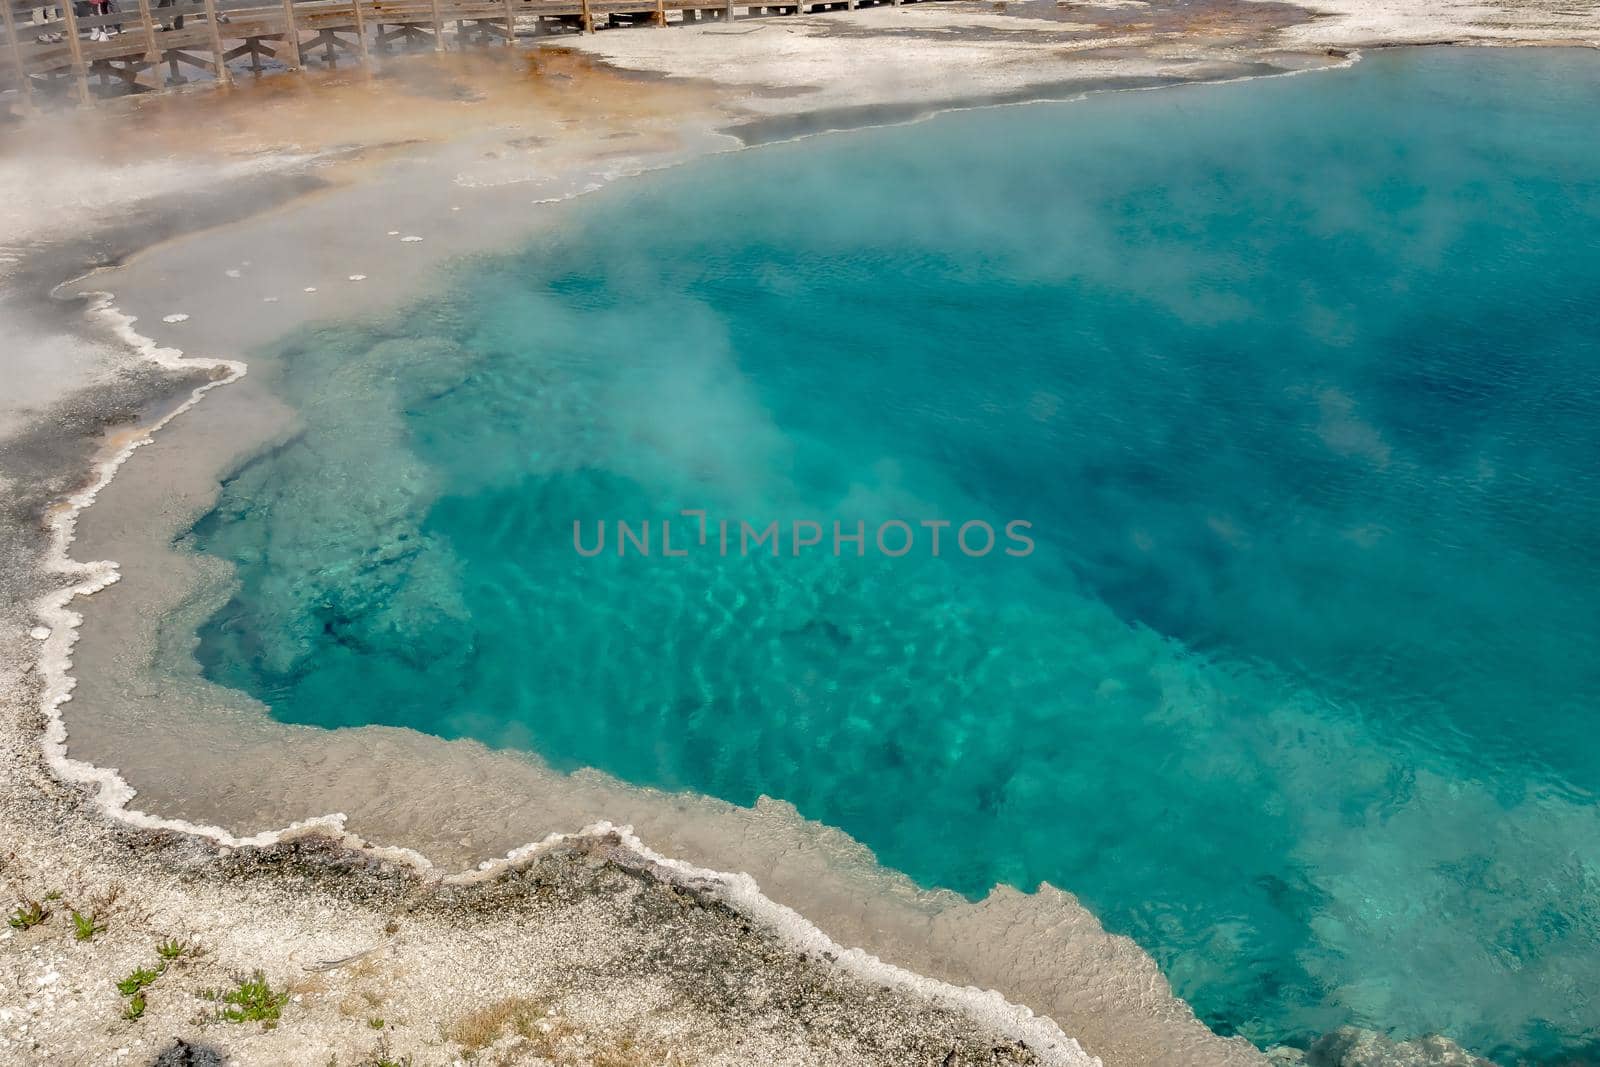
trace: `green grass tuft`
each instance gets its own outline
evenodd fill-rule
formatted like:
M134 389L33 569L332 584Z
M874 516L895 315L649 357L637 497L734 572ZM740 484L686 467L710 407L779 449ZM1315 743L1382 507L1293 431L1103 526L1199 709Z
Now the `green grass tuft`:
M191 947L185 943L174 939L166 939L157 944L156 950L159 957L165 962L172 962L183 956L191 953Z
M220 994L215 998L226 1006L220 1011L220 1018L229 1022L259 1022L269 1028L275 1025L280 1018L282 1009L289 999L289 993L274 990L261 972L256 970L250 977L239 980L235 988Z
M117 983L117 988L120 993L126 996L134 996L150 985L162 975L164 968L148 968L140 967L134 969L127 977Z
M99 921L94 913L85 914L74 909L71 913L75 939L79 941L90 941L97 933L102 932L106 929L105 924Z
M37 900L26 900L11 912L7 919L9 927L19 930L27 930L44 922L50 916L50 910Z

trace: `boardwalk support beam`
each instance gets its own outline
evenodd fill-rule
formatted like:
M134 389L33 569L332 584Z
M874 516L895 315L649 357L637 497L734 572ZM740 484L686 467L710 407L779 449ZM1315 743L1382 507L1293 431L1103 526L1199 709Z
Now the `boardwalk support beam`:
M86 106L92 102L88 84L87 73L79 33L76 12L71 0L62 0L62 11L65 19L73 72L80 103Z
M303 65L303 59L300 46L299 33L294 8L294 0L283 0L286 23L285 31L283 39L287 47L287 58L293 69L300 69Z
M34 109L33 87L22 52L10 0L0 0L0 7L3 11L4 27L10 47L11 58L18 79L19 90L23 98L25 110L31 113Z
M225 88L231 86L231 79L227 67L225 49L223 45L218 14L214 0L204 0L204 7L209 26L209 33L214 62L214 73L219 84Z

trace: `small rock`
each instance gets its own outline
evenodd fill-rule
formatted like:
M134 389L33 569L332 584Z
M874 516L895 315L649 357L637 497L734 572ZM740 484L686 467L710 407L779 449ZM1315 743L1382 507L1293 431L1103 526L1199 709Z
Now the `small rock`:
M1399 1043L1378 1033L1353 1027L1345 1027L1325 1035L1312 1044L1305 1054L1306 1067L1491 1067L1488 1061L1476 1057L1446 1038L1436 1035Z

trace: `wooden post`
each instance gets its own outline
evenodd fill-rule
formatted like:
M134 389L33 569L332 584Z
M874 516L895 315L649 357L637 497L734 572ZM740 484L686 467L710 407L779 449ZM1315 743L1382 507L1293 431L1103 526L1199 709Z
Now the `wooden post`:
M515 25L516 21L515 6L516 0L505 0L506 24L506 45L512 47L515 43Z
M12 0L0 0L0 7L3 11L4 26L10 47L11 56L19 81L19 90L23 98L25 110L30 113L34 111L33 91L32 83L27 71L21 48L12 8Z
M284 41L287 47L287 54L292 68L297 69L303 67L303 60L294 9L294 0L283 0L285 15L285 26Z
M654 20L655 24L658 28L665 28L667 23L665 7L665 0L656 0Z
M591 34L595 33L593 20L590 3L590 0L581 0L581 19L584 32Z
M138 0L138 10L147 48L146 61L151 67L152 76L156 83L156 88L162 88L164 84L164 77L161 70L161 53L157 40L155 27L148 0ZM7 0L0 0L1 4Z
M444 51L443 24L440 8L440 0L431 0L430 4L432 29L435 36L435 51Z
M370 56L365 31L364 17L361 8L363 0L352 0L353 17L360 58L364 66L370 66Z
M204 8L209 26L211 44L214 56L214 72L220 87L231 87L231 81L226 64L226 53L223 45L215 0L204 0Z
M735 20L735 13L733 0L728 0L725 10L724 20L730 23Z
M71 0L62 0L62 10L66 25L69 47L80 103L86 106L90 104L91 100L81 42L78 35L78 26L76 13Z

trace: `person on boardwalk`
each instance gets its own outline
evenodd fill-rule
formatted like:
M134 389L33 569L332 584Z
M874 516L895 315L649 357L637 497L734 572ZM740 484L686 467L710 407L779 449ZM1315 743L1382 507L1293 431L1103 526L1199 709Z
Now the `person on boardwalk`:
M43 27L61 18L60 8L53 6L41 6L32 9L30 23L36 27ZM61 43L65 38L58 32L49 31L37 35L38 43L51 44Z

